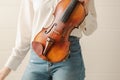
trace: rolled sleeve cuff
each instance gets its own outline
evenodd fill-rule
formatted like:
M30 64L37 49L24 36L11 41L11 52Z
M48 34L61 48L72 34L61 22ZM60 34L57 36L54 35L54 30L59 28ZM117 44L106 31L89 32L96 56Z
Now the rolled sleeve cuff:
M11 55L8 59L5 65L6 67L10 68L10 69L15 71L21 63L24 58L28 52L29 50L29 48L23 49L19 49L13 48L12 54Z
M11 55L8 59L7 63L5 65L5 67L11 68L10 69L15 71L18 67L22 61L22 59L18 57Z
M97 28L97 22L96 17L95 17L90 14L86 17L85 22L85 26L83 30L83 33L87 36L91 35Z

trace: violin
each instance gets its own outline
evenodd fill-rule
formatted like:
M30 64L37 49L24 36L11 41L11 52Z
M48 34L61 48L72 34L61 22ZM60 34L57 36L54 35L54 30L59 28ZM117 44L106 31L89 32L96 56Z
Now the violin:
M78 28L78 26L82 23L85 18L86 14L85 9L82 3L78 0L61 0L57 5L53 14L54 15L54 19L52 23L47 27L49 28L42 28L42 30L37 34L32 42L32 46L34 51L35 51L38 56L44 60L46 60L53 63L60 62L64 60L68 57L69 53L69 48L70 44L69 37L71 32L74 28Z

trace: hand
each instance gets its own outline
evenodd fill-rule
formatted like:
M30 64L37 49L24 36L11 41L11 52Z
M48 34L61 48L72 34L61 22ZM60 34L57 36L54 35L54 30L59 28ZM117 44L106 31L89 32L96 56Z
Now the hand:
M0 80L4 80L11 71L12 70L6 67L5 67L1 69L0 72Z

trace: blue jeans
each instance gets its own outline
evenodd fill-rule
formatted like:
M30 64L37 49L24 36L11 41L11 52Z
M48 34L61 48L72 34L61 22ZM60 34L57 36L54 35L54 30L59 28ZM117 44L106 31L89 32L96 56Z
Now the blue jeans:
M84 80L85 76L85 69L83 60L81 52L81 49L79 43L79 39L75 37L71 36L69 39L71 43L70 46L70 54L69 59L68 57L65 61L57 63L51 63L47 61L43 60L37 56L35 52L31 49L31 55L29 63L23 75L22 80Z

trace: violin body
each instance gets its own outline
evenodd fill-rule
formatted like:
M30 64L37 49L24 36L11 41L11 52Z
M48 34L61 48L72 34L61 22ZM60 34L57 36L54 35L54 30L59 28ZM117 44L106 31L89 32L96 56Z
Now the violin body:
M67 58L67 57L69 54L69 48L70 44L69 39L70 34L73 29L78 27L78 25L80 25L83 21L86 15L85 14L85 10L83 5L80 1L76 0L62 0L57 4L54 14L53 12L54 18L54 19L51 25L48 26L48 28L43 28L35 37L32 43L33 50L36 52L39 57L43 59L54 63L62 61Z

